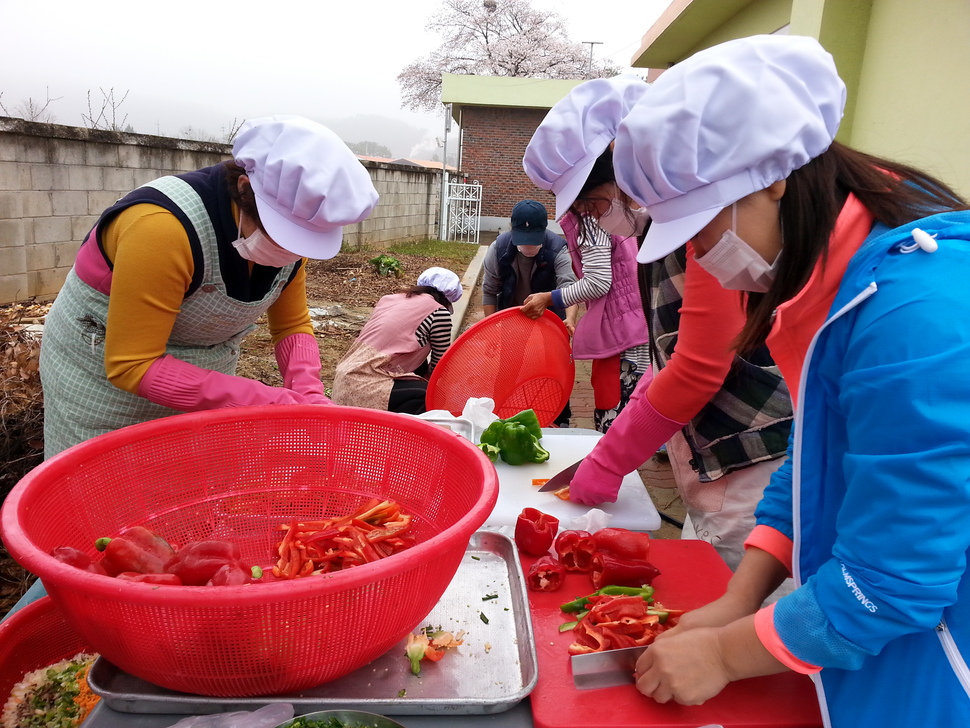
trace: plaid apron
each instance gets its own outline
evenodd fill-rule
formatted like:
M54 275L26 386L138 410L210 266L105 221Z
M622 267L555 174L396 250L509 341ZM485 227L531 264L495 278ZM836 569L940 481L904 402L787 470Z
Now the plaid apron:
M710 401L681 431L693 455L690 464L697 472L701 482L711 482L737 469L785 455L793 417L789 391L777 367L766 350L764 345L749 358L737 357L721 388ZM686 245L658 261L640 267L641 281L646 287L654 366L658 371L667 365L676 344L683 296L686 262Z
M49 313L41 346L40 370L45 402L44 430L46 459L71 446L117 428L179 413L116 387L107 380L104 359L104 342L109 297L85 284L72 268ZM201 197L187 182L169 175L144 185L160 191L186 213L201 243L204 265L203 283L183 301L167 344L166 353L194 365L228 374L234 374L240 351L240 341L255 328L255 323L279 296L298 262L281 269L264 297L258 301L245 302L229 297L220 270L217 237Z

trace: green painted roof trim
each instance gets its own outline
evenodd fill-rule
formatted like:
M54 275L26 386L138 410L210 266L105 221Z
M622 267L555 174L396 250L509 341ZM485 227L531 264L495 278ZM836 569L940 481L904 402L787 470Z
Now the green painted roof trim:
M488 106L533 108L548 109L568 94L574 87L583 82L583 79L573 80L544 79L515 77L443 74L441 98L443 103L450 103L454 106Z

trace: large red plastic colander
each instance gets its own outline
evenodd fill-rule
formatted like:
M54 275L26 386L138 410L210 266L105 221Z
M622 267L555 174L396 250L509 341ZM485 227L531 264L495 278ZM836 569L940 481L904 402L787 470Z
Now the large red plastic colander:
M495 402L494 412L502 419L526 409L533 408L543 428L552 424L568 402L574 384L575 372L568 332L560 319L548 310L535 320L522 314L519 307L506 309L481 320L464 332L443 355L430 378L426 395L427 410L443 409L460 416L468 399L474 397L489 397Z
M63 615L48 597L42 597L13 613L0 624L0 710L16 684L20 682L27 673L72 657L80 653L93 651L70 625Z
M230 409L174 416L118 430L77 445L35 468L8 494L0 519L5 546L19 563L41 578L51 597L80 636L111 663L140 678L173 690L217 696L269 695L295 691L341 677L385 653L426 617L454 576L469 539L490 514L497 497L497 477L490 461L471 443L448 430L408 416L347 407L279 406ZM193 540L216 538L238 542L246 562L272 565L280 524L347 514L372 498L395 500L411 517L416 546L385 559L328 575L253 585L213 587L164 586L121 581L68 566L47 555L54 546L73 546L97 558L94 541L135 525L145 525L178 546Z

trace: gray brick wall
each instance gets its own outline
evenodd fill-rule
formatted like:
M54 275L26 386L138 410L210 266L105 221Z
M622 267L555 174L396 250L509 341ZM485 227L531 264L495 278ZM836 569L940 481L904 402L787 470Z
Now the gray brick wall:
M163 175L189 171L217 163L229 157L231 148L226 145L37 123L0 116L0 304L32 298L53 298L69 271L84 235L89 231L103 210L134 187ZM382 198L373 214L365 221L345 228L344 246L352 249L366 244L386 244L404 240L430 238L435 236L439 203L440 171L362 160Z

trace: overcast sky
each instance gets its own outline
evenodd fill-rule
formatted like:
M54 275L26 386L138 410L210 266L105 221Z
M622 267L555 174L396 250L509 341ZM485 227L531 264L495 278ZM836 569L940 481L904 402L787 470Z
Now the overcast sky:
M174 136L187 125L219 137L237 120L279 113L300 114L331 125L348 142L372 140L391 146L395 155L429 153L443 126L443 116L401 110L396 76L405 65L438 47L440 39L423 28L442 3L436 0L180 0L146 3L135 0L0 0L0 102L11 112L28 98L43 102L49 93L55 123L84 126L81 115L87 113L89 89L94 113L103 106L102 91L114 91L116 100L129 93L117 110L137 132ZM554 9L565 19L572 40L601 42L593 47L594 56L627 67L645 32L671 0L533 0L534 7ZM387 140L378 139L380 117L389 119ZM413 139L420 139L408 151L393 148Z

